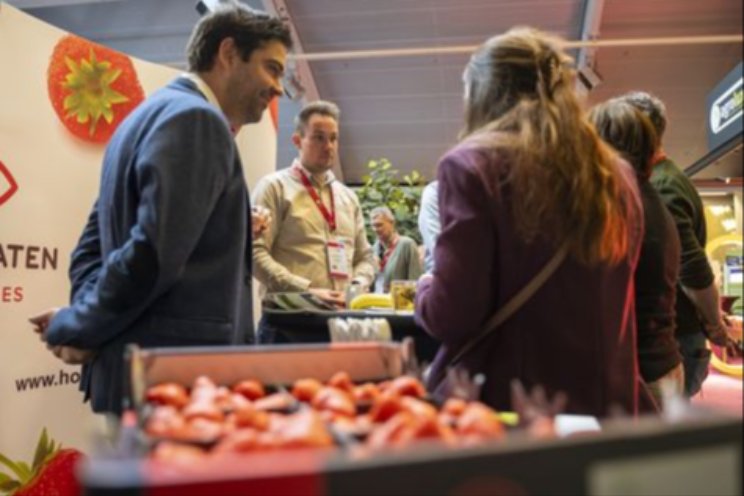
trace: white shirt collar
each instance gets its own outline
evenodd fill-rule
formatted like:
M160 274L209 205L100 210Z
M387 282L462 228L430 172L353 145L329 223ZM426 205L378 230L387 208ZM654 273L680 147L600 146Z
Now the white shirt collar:
M313 177L311 173L306 169L299 159L300 158L295 158L291 166L291 170L297 173L304 173L306 177L311 178ZM335 180L335 176L332 171L328 170L326 173L324 181L324 184L329 184Z
M214 93L208 85L198 74L189 72L181 74L181 77L188 79L194 83L199 91L204 94L208 102L216 107L221 110L224 115L224 112L221 108L218 100Z

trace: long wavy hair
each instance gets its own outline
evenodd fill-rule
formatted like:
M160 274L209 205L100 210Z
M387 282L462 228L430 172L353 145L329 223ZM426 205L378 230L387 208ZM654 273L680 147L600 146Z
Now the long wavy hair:
M461 139L488 148L511 165L505 179L512 187L512 208L518 233L527 243L539 237L557 245L567 240L572 258L589 265L600 263L618 264L628 252L629 209L624 200L622 183L614 152L602 141L586 118L574 90L575 72L570 67L571 59L560 49L560 40L534 29L520 27L488 40L471 57L464 74L466 109Z

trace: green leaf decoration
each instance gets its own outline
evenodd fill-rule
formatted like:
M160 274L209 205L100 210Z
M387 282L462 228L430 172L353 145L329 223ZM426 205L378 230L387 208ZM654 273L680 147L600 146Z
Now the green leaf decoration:
M10 493L21 487L21 483L16 480L10 479L5 480L1 477L5 474L0 474L0 491Z
M7 474L0 472L0 491L8 493L14 491L23 486L35 476L50 459L54 457L59 447L47 434L46 428L43 428L34 455L33 461L31 465L22 461L12 461L4 455L0 453L0 465L4 465L14 474L16 478L11 477Z
M42 431L41 435L36 447L32 464L32 471L35 472L42 467L44 463L51 453L53 454L54 443L48 436L46 429L45 427Z
M20 461L18 463L17 461L17 466L20 470L23 475L21 476L22 480L26 481L31 479L33 474L31 468L28 463Z
M7 458L6 456L0 453L0 464L5 465L19 479L19 482L24 483L27 479L23 477L26 474L23 469L16 463Z

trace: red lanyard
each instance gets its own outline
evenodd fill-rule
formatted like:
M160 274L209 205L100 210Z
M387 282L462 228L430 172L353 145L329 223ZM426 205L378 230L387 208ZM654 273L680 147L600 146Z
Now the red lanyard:
M311 183L304 172L300 170L299 173L303 184L310 195L313 201L328 224L331 232L335 232L336 228L336 223L335 206L332 185L329 185L330 207L330 212L323 203L318 193Z
M383 253L380 262L380 271L384 271L385 267L390 256L395 249L399 238L396 236L395 240L390 245Z

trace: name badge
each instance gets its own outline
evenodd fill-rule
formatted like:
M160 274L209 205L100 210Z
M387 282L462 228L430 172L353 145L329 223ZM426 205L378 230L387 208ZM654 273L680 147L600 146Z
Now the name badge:
M349 264L345 247L342 240L331 240L327 242L327 256L329 267L329 274L331 278L347 279L350 273Z

